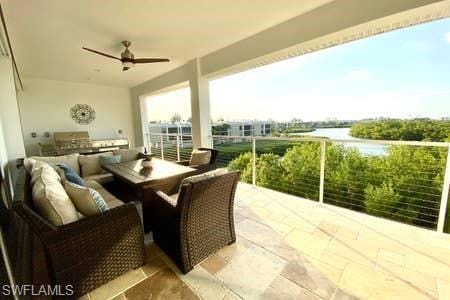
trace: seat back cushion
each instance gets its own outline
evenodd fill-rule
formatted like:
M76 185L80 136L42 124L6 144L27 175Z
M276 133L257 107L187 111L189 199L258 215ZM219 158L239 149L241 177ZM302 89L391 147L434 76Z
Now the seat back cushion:
M59 226L77 221L79 217L76 209L65 190L60 180L59 176L53 168L49 166L36 167L36 164L32 171L32 197L34 205L39 214L55 226Z
M79 155L80 154L76 153L74 154L59 156L45 157L33 156L29 158L25 158L24 161L24 165L29 174L31 174L32 168L32 160L35 160L45 162L51 164L55 164L59 163L66 164L72 168L79 176L80 174L80 168L78 159Z
M126 162L133 161L139 159L139 155L140 151L136 149L115 149L117 150L113 150L113 154L116 155L121 155L122 159L121 160L122 162Z
M82 177L99 174L102 173L103 170L101 166L100 156L111 156L114 154L111 152L105 152L103 153L96 154L90 155L80 155L79 158L79 162L81 169L81 173Z
M209 164L211 159L211 152L206 150L194 150L191 155L190 164L191 165L202 165Z
M57 166L63 171L64 177L66 180L73 183L81 186L85 186L85 182L84 181L69 165L60 163L57 163L56 166Z
M85 216L91 216L105 211L109 209L107 203L103 198L95 189L82 186L72 183L68 181L65 181L64 184L65 189L76 208L79 212Z
M217 169L207 172L201 174L188 177L182 180L181 184L180 185L180 189L182 184L186 184L199 182L207 179L210 178L221 175L225 174L229 171L225 168L219 168L221 169Z

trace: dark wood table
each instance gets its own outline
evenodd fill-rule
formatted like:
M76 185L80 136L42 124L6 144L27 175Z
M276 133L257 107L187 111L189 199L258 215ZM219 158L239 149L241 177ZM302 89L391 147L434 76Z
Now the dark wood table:
M178 185L182 179L196 172L198 170L174 163L154 158L151 161L152 168L142 168L142 159L134 161L116 164L105 165L103 168L111 173L120 180L124 181L129 184L144 190L151 189L156 190L160 190L166 193L171 194L176 191Z
M194 174L198 170L174 163L154 158L151 160L152 168L142 168L142 159L134 161L116 164L106 165L102 167L113 174L115 178L128 184L138 193L142 204L145 231L148 232L150 230L149 225L146 220L151 201L151 195L153 190L160 190L169 195L177 192L179 184L184 178Z

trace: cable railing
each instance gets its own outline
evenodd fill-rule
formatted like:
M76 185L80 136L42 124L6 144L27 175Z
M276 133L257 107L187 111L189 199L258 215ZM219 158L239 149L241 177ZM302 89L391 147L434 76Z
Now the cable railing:
M450 214L446 214L449 197L450 175L450 143L440 142L361 140L346 140L309 137L282 137L238 136L215 135L210 137L211 146L219 151L217 166L241 171L241 181L330 205L338 206L372 215L439 231L450 232ZM158 157L168 160L188 160L193 148L192 135L158 134L147 134L147 144L150 151Z

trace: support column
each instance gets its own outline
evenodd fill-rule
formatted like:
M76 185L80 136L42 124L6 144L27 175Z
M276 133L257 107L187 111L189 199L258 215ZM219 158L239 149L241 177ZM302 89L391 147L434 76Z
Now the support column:
M193 77L189 79L191 94L191 107L192 129L193 148L206 147L211 147L211 121L210 110L209 87L209 83L207 79L201 76L201 72L199 60L197 58L196 60Z

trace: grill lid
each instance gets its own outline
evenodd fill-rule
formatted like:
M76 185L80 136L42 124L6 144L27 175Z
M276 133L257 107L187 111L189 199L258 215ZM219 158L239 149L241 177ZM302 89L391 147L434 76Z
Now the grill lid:
M71 143L88 143L90 140L89 133L86 131L74 131L72 132L55 132L53 133L55 144L56 145L61 145Z

